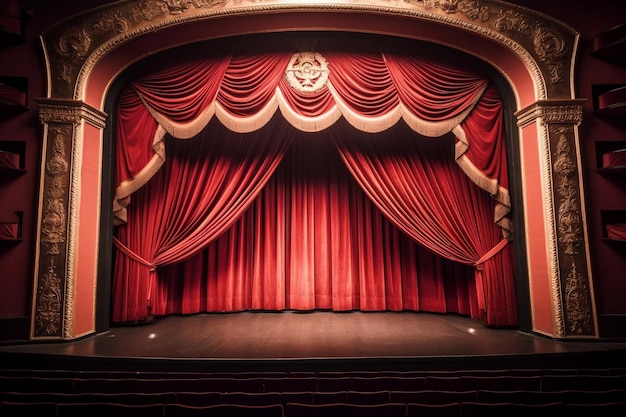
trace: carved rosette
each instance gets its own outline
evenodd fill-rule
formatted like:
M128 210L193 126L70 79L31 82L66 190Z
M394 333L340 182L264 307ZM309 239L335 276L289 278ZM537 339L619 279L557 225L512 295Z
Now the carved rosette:
M315 92L325 88L329 75L328 64L326 60L321 54L313 52L300 52L294 54L290 60L285 71L285 75L291 87L298 91L305 93Z
M42 200L39 217L39 247L37 263L38 271L35 280L35 300L33 308L33 318L32 333L34 337L58 338L71 336L70 331L72 323L71 305L73 300L73 276L68 271L67 265L71 263L73 251L70 237L71 229L77 215L71 206L71 199L76 173L72 171L73 156L77 148L75 144L80 136L79 126L85 121L100 128L104 128L106 115L79 102L56 100L39 100L40 120L47 126L44 150L45 158L43 174Z

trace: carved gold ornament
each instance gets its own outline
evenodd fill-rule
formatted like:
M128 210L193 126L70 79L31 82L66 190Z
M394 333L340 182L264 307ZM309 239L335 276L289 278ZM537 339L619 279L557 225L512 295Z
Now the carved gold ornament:
M300 52L293 55L288 64L285 73L287 79L291 87L300 92L309 93L318 91L324 88L328 80L329 73L328 64L325 58L320 53L306 52Z

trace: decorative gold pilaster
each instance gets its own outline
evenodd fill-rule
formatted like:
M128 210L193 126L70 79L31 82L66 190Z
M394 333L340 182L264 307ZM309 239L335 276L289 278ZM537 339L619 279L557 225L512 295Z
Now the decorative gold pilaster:
M80 156L82 137L82 128L85 121L99 128L104 128L106 115L78 101L58 100L38 100L40 117L45 133L44 142L39 210L33 309L31 329L31 335L35 338L71 338L73 317L71 308L74 298L74 277L72 265L74 261L75 245L74 233L77 226L76 222L77 210L72 207L76 202L78 176L77 161Z
M539 101L517 113L519 127L524 127L539 120L547 155L544 176L549 182L548 187L552 192L550 203L552 213L551 231L554 236L552 260L552 270L556 272L552 281L553 295L556 317L556 332L559 337L597 336L597 332L592 281L590 267L584 209L584 199L581 174L579 170L580 162L577 129L582 120L582 100L549 100Z

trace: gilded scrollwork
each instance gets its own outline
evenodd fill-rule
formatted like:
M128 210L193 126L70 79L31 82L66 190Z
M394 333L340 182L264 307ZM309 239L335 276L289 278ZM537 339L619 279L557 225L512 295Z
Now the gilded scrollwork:
M575 123L571 122L567 124L557 123L549 125L549 132L551 138L553 178L555 191L556 219L562 294L565 307L564 311L565 331L568 336L593 335L595 331L589 279L585 266L587 261L584 255L584 228L580 192L579 175L573 147Z
M122 33L128 30L132 24L122 14L120 10L113 10L97 14L86 19L79 24L67 26L58 40L54 45L54 50L60 59L55 61L56 67L57 79L65 83L70 83L76 71L76 67L81 65L92 50L94 42L99 38L107 34Z
M255 8L261 7L265 10L294 7L292 3L285 3L277 0L137 0L119 4L114 8L104 8L68 23L62 27L53 29L47 37L52 39L50 55L51 66L54 70L54 78L62 84L56 87L69 93L73 90L67 88L79 75L81 67L95 50L107 42L115 43L138 35L143 31L149 31L185 21L209 18L212 14L206 11L215 10L214 14L222 16L230 11L234 14L243 12L254 13ZM305 3L301 7L332 9L339 8L378 12L385 11L428 19L440 20L441 16L472 22L472 26L499 41L504 38L526 48L536 61L544 64L545 79L554 84L561 84L570 65L571 45L571 32L538 15L530 14L526 9L486 0L343 0L321 5Z
M580 179L576 153L576 128L582 121L583 105L584 99L573 99L569 100L541 100L517 113L518 125L523 128L537 122L541 126L545 135L545 160L550 162L546 167L544 174L546 190L550 190L547 205L552 206L553 214L548 220L554 233L555 242L554 249L553 307L556 315L555 326L559 337L576 336L593 336L595 331L591 286L591 278L588 274L588 259L584 244L585 238Z
M482 2L475 0L428 0L414 1L408 0L407 2L419 5L421 2L425 9L439 9L448 14L453 14L458 13L472 20L478 20L484 22L488 21L490 17L490 11L488 7L480 3Z
M486 1L472 0L408 0L411 4L420 5L426 9L438 9L447 14L459 14L473 21L484 23L490 23L492 28L501 33L508 33L514 39L521 43L525 39L530 41L530 47L539 61L546 65L548 75L547 79L553 84L562 83L564 71L569 67L567 58L571 52L565 37L556 27L550 27L536 18L523 11L504 7L500 4L490 4Z
M561 83L563 79L564 66L568 62L564 60L569 52L569 49L564 39L557 31L538 25L533 36L533 42L537 55L541 62L545 63L548 67L550 75L550 79L552 83Z
M168 13L168 8L166 2L161 1L145 0L141 0L139 3L137 8L133 10L134 21L139 21L143 20L150 21L157 17Z
M547 66L549 75L548 79L554 84L563 82L563 76L564 68L569 66L566 59L571 51L563 35L555 27L548 27L544 24L520 12L509 9L502 9L498 14L494 21L494 27L501 32L509 32L523 36L531 40L536 57Z
M59 334L62 324L62 312L63 298L62 281L57 272L57 266L55 265L54 258L50 258L50 262L45 273L43 274L38 287L35 320L35 334L41 336L51 336Z
M51 134L53 135L51 156L46 163L45 167L48 180L48 188L46 191L46 201L41 224L41 243L47 247L45 251L45 255L60 255L59 245L66 241L66 205L63 197L66 193L68 184L67 181L67 174L69 170L69 164L66 158L64 141L64 137L71 134L71 129L65 126L53 128Z
M201 8L212 7L218 4L227 3L229 0L163 0L167 9L168 13L174 15L186 12L189 8L194 7L199 9Z
M68 158L67 145L72 139L72 125L59 124L49 127L49 150L44 167L46 179L43 194L43 203L40 226L40 250L42 254L40 261L40 274L38 278L33 331L36 336L59 336L62 328L63 306L63 289L65 274L57 271L57 265L65 265L65 260L68 224L67 218L68 204L70 162Z
M571 335L589 335L594 333L594 324L592 312L592 307L589 294L590 292L588 281L577 269L575 262L572 262L569 273L566 279L565 291L567 331Z
M553 165L554 171L557 175L556 182L556 189L561 198L558 208L557 221L559 236L559 240L564 246L563 252L568 255L577 255L583 242L582 227L582 218L579 207L580 203L578 199L577 166L571 155L572 151L566 135L573 135L573 127L556 127L552 130L559 138L556 147L556 157Z
M41 217L41 253L39 261L38 292L35 333L39 335L52 335L59 331L58 320L71 320L63 315L63 287L73 285L62 266L72 257L64 252L64 241L70 228L65 217L71 198L68 190L72 159L54 150L54 136L63 137L67 153L78 152L72 143L72 132L59 130L63 124L72 126L85 120L100 128L104 127L107 116L74 100L84 96L85 81L99 60L119 45L147 33L183 23L239 14L253 14L260 9L264 12L285 8L339 9L401 15L427 21L433 21L490 38L496 44L503 45L519 56L536 84L538 103L532 108L519 113L518 125L523 126L539 119L543 125L566 124L565 131L545 133L545 165L549 207L555 211L549 220L556 259L559 264L554 270L554 280L560 281L553 292L563 299L555 303L558 320L564 319L565 325L557 325L559 336L590 334L594 331L590 289L591 283L586 270L579 175L575 153L573 126L581 122L582 108L572 100L571 83L562 82L568 77L578 34L548 17L517 6L490 0L340 0L336 2L304 2L300 5L282 0L126 0L79 15L52 28L42 36L50 71L50 97L58 101L40 105L40 117L51 126L47 140L51 152L46 162L42 190L44 194ZM548 99L567 101L575 104L553 105ZM61 301L57 304L54 300L59 293ZM61 99L75 104L66 105Z

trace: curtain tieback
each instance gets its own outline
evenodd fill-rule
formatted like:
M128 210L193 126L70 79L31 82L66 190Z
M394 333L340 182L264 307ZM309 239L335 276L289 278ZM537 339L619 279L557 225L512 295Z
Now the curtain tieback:
M479 259L473 264L476 270L476 278L475 282L476 286L478 307L481 312L486 312L486 298L484 288L483 277L482 264L493 257L498 253L509 243L509 239L502 239L500 242L488 251Z
M481 258L474 262L473 266L478 270L482 270L482 264L486 262L486 261L490 259L498 253L509 243L509 239L502 239L500 242L484 254Z
M123 253L127 256L139 263L148 267L151 272L156 270L156 265L149 262L131 250L115 237L113 237L112 240L114 245Z

